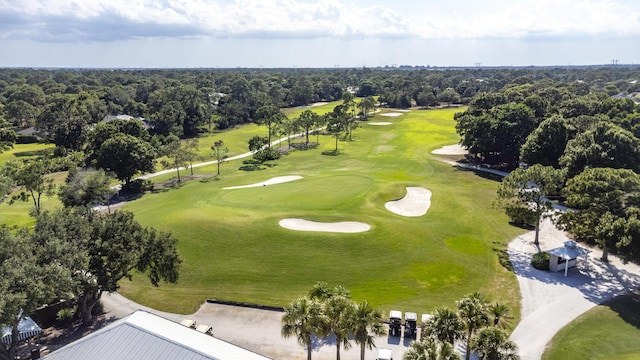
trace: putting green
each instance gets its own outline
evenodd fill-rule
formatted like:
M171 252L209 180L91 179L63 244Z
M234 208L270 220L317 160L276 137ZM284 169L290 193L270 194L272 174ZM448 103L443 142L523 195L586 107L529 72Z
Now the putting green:
M356 206L358 195L364 195L371 187L372 179L364 176L348 175L336 175L334 176L324 176L316 178L298 180L294 182L242 189L226 190L220 197L220 201L226 205L264 209L287 209L291 210L298 209L334 210L340 208ZM319 202L299 201L305 197L310 198L322 197L323 201Z

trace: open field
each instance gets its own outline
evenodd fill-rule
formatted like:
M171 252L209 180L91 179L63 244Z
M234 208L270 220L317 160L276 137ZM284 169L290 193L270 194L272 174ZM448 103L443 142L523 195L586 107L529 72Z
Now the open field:
M568 359L640 359L640 307L640 294L631 294L616 298L594 308L581 316L557 333L552 342L543 355L543 360Z
M38 155L49 150L53 150L55 146L52 144L47 144L36 143L32 144L14 144L13 148L11 148L1 153L0 154L0 165L8 161L13 160L25 159L25 158L37 156Z
M507 224L506 216L491 207L497 183L466 171L461 171L439 161L430 151L459 141L454 130L453 113L461 109L416 110L393 119L393 126L371 126L365 123L355 131L353 141L340 142L340 155L327 157L321 152L334 149L334 139L321 135L319 149L292 152L261 171L240 171L241 161L233 161L223 165L222 176L217 180L187 182L179 188L145 196L126 205L143 224L172 232L180 239L179 250L184 261L179 284L153 288L143 276L135 276L133 282L123 281L121 292L135 301L163 310L190 314L207 298L213 298L284 306L294 298L303 295L318 280L351 288L354 299L366 299L385 311L396 308L406 311L426 312L439 305L450 305L465 294L474 291L483 291L490 299L505 302L519 315L519 293L514 275L499 264L498 253L504 249L507 241L522 231ZM371 225L371 231L349 234L301 232L284 229L277 224L283 218L298 218L323 222L358 221ZM406 186L420 186L432 191L431 206L426 216L405 217L391 213L383 207L386 202L403 198ZM226 187L256 183L278 176L298 175L304 178L292 182L242 189L222 190ZM203 167L198 172L214 172L214 167Z

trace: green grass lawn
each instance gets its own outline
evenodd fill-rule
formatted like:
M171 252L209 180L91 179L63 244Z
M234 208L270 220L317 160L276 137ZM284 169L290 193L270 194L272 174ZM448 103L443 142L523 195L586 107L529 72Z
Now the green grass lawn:
M640 359L640 294L631 294L618 297L585 313L558 332L545 352L542 358L546 360L585 359Z
M421 313L440 305L452 305L455 300L472 291L482 291L491 299L508 303L519 319L519 293L515 276L499 264L498 255L508 241L523 231L509 226L505 215L491 207L497 183L466 171L460 171L441 161L430 151L459 141L454 129L453 113L461 109L415 110L398 118L376 117L371 121L391 121L391 126L375 126L364 123L354 133L353 141L339 142L340 152L337 156L322 155L323 151L332 150L336 143L329 136L320 136L320 148L293 152L260 171L240 171L241 160L224 163L221 177L216 180L187 182L177 189L147 195L126 205L141 223L172 232L179 240L179 251L184 261L179 283L153 288L144 276L136 275L133 282L123 281L121 292L135 301L166 311L191 314L207 297L273 305L286 305L293 299L306 293L316 281L349 287L355 300L366 299L386 312L392 308ZM290 217L321 221L362 221L372 226L371 231L355 234L298 232L280 228L279 220ZM406 186L422 186L432 190L431 208L423 217L403 217L387 212L385 202L403 197ZM223 187L255 183L282 175L301 175L303 179L287 183L247 189L223 190ZM243 129L237 129L218 135L222 139L240 138ZM210 174L215 171L214 166L196 169Z
M31 144L14 144L13 148L11 148L1 153L0 154L0 165L1 165L8 161L13 160L26 159L24 158L34 157L55 148L54 144L48 144L35 143Z

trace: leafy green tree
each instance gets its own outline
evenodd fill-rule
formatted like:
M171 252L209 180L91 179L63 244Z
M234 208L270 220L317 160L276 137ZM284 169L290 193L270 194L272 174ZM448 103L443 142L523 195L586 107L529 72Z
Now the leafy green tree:
M15 359L17 350L19 333L18 326L21 320L37 308L59 297L69 295L71 272L60 265L60 261L56 259L49 262L43 261L43 257L53 248L57 247L56 238L40 246L32 241L25 229L12 234L4 225L0 230L0 310L0 326L8 326L12 329L11 334L11 344L6 348L0 345L0 357L4 356L8 359ZM75 257L74 253L68 253L66 257Z
M432 338L440 342L447 343L453 345L458 340L464 338L464 324L456 312L446 307L438 307L433 311L432 315L422 326L421 339Z
M14 179L16 185L21 187L28 191L33 201L35 214L39 214L41 210L41 198L43 194L48 195L53 195L55 188L52 178L46 176L47 172L47 167L44 160L34 160L18 168L13 175Z
M227 156L226 155L229 151L222 140L217 140L211 148L213 150L214 154L214 158L216 159L217 163L217 175L220 175L220 167L222 162L224 162Z
M312 129L317 125L317 119L321 116L312 111L307 109L302 112L298 118L297 121L300 127L304 130L305 134L306 144L309 144L309 134Z
M193 162L197 161L202 159L198 152L199 146L199 141L196 137L185 141L182 145L183 150L185 158L189 164L190 171L190 175L193 175Z
M15 143L17 139L17 135L15 131L9 127L9 124L0 117L0 153L12 147Z
M559 167L559 160L564 151L569 138L569 132L565 119L559 116L554 116L541 122L539 126L528 136L520 151L520 160L530 165L539 164L545 166Z
M328 115L327 131L332 134L335 139L335 152L339 151L338 150L338 140L347 130L348 114L346 113L346 109L343 105L339 105Z
M405 353L403 359L406 360L460 360L461 356L457 353L452 344L445 342L439 342L431 338L427 338L419 341L412 341L408 349Z
M519 359L517 352L517 346L513 342L508 340L508 335L504 330L494 327L486 327L479 330L472 340L471 344L471 348L477 355L480 360L515 360Z
M172 168L177 170L178 183L182 182L181 181L180 172L180 168L185 168L188 163L187 155L185 150L180 141L176 140L166 145L165 154L167 158L161 162L164 168Z
M587 167L594 168L628 168L640 173L640 139L636 138L631 132L609 122L601 122L596 124L593 128L579 134L573 139L568 142L564 153L560 159L560 164L567 169L569 177L573 177Z
M154 167L154 161L156 154L156 150L147 142L133 136L120 133L115 135L104 142L98 151L96 164L100 168L114 173L118 179L128 184L135 175L140 172L152 172Z
M471 353L471 342L474 334L480 329L488 325L489 323L489 319L487 315L487 303L483 295L477 292L466 295L455 303L458 311L458 315L463 323L467 333L465 337L466 339L466 350L465 359L469 360Z
M158 134L167 135L172 134L179 137L184 135L184 124L186 116L186 112L182 107L181 103L177 101L169 101L160 108L158 112L155 113L150 117L153 125L153 132Z
M286 309L282 319L281 335L286 338L293 336L297 338L299 344L306 347L307 351L307 360L311 360L311 357L313 348L312 343L313 337L323 333L322 324L325 322L321 303L306 297L295 299Z
M161 281L175 283L178 279L181 260L176 249L177 240L170 234L143 227L135 220L132 213L123 210L100 217L91 210L59 210L51 213L43 212L37 219L32 236L32 242L44 247L49 241L55 241L58 247L49 249L41 261L59 263L62 268L70 270L73 283L73 289L83 321L87 323L92 321L92 310L99 300L103 292L115 292L118 288L118 282L124 278L131 278L134 270L146 274L154 286L158 286Z
M267 147L270 148L271 144L271 137L274 133L276 128L283 122L286 117L278 108L272 105L266 105L258 109L256 113L256 121L260 124L266 126L268 131L267 138Z
M368 120L369 115L369 111L375 109L375 103L376 105L375 99L371 96L367 96L359 102L358 106L361 110L362 114L364 120Z
M514 170L507 176L502 181L497 190L497 202L505 207L508 213L515 208L524 208L530 211L533 215L535 230L535 244L539 245L539 228L541 219L545 216L549 215L553 204L549 201L548 196L559 194L563 183L564 177L563 171L555 169L549 166L544 166L536 164L526 169L519 168Z
M108 203L108 199L113 195L114 191L111 187L112 178L107 175L103 170L83 170L71 169L64 183L59 189L58 196L65 207L82 206L91 206L97 203Z
M353 314L353 337L355 342L360 345L360 356L361 360L365 360L365 348L373 349L375 346L375 335L382 335L386 332L382 323L382 316L381 312L374 308L365 300L355 305L355 310Z
M451 89L447 89L437 94L437 98L440 102L445 103L449 106L453 103L459 103L460 101L460 96L455 90Z
M561 223L579 239L594 241L603 248L602 261L608 261L609 246L613 244L623 256L638 256L636 243L640 237L636 230L639 225L638 215L640 210L640 175L628 169L595 168L584 171L568 181L563 190L567 205L576 210L564 213L561 218Z

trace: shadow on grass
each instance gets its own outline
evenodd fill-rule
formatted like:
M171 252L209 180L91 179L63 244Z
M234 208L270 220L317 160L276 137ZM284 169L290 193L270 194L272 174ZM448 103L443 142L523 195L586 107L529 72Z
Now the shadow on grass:
M26 151L18 152L14 153L15 158L16 157L27 157L44 155L48 155L51 151L48 149L40 149L42 150Z
M492 249L495 252L498 257L499 262L501 266L502 266L507 270L511 272L515 272L514 271L513 267L509 259L509 255L507 251L504 247L504 245L499 242L493 242L494 245L499 246Z
M322 152L322 155L331 156L337 156L341 154L342 153L338 150L327 150Z
M277 164L267 163L261 163L261 162L254 159L249 159L251 160L247 160L243 161L243 165L239 167L239 170L246 171L256 171L263 170L277 166Z
M640 329L640 292L634 292L617 297L603 304L608 307L613 311L618 314L621 319L638 329Z

